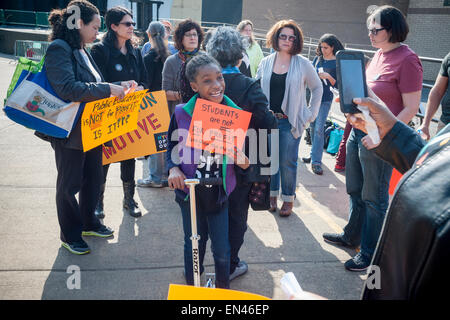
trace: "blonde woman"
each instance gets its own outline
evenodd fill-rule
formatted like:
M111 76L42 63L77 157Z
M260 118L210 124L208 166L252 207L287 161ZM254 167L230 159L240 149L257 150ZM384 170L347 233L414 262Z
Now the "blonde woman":
M243 20L238 24L237 29L241 35L247 39L249 44L246 50L247 55L249 60L251 76L255 78L259 64L264 57L263 53L261 48L254 38L253 31L253 23L249 20Z

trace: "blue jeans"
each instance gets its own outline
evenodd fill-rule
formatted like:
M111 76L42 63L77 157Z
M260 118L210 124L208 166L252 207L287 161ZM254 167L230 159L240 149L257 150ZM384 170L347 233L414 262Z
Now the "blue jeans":
M310 124L311 136L312 145L311 152L311 164L321 164L324 146L324 127L331 105L332 101L323 101L321 104L318 115L315 121Z
M371 260L375 250L381 231L385 216L389 203L389 196L388 192L390 179L392 172L392 167L388 164L376 156L374 152L365 148L362 144L361 139L366 134L359 130L352 129L347 144L346 167L346 184L347 192L350 197L350 215L349 220L344 229L344 240L353 244L361 243L361 253Z
M196 211L197 219L197 232L200 237L199 244L199 257L200 273L204 272L203 262L205 254L208 235L211 239L211 248L213 255L215 266L216 283L215 284L217 288L229 288L230 264L230 247L228 233L228 206L226 203L218 213L206 214ZM176 198L176 202L180 205L183 220L184 240L184 265L187 285L194 285L193 269L192 246L191 237L192 233L191 228L190 202Z
M296 182L297 174L297 163L300 138L295 139L291 132L291 126L287 118L278 120L279 138L279 167L276 174L272 175L270 186L270 196L275 197L279 195L280 181L281 179L282 200L286 202L293 202L295 197Z
M158 183L162 181L163 180L167 180L167 168L165 158L165 154L163 151L162 153L158 153L150 155L149 155L148 159L149 171L149 176L150 180L151 180Z

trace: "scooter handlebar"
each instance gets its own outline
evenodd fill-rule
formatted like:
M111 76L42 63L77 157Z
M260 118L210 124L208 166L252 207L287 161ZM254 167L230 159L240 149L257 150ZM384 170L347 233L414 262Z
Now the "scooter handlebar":
M192 179L188 179L184 180L185 184L189 186L190 185L222 185L223 183L223 179L220 177L213 177L211 178Z

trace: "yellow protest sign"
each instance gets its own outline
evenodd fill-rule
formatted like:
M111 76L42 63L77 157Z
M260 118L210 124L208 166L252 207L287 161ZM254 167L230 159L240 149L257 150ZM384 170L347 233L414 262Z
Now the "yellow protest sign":
M107 98L87 103L83 112L81 120L81 128L83 147L83 151L85 152L132 130L136 129L139 109L140 104L142 99L148 90L143 90L127 94L122 100L116 97Z
M154 92L148 92L141 101L136 129L118 137L112 139L112 147L103 146L103 165L111 163L162 152L166 151L168 142L167 133L170 122L170 118L165 91L158 91Z
M169 284L168 300L271 300L270 298L260 295L246 292L227 289L213 288L198 287L183 285L173 284Z

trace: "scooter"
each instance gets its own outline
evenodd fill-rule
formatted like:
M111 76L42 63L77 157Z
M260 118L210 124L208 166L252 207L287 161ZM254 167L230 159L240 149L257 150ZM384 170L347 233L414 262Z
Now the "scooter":
M193 268L194 278L194 286L200 287L200 275L199 254L199 250L198 246L200 238L197 232L196 207L195 187L199 184L204 185L222 185L223 183L222 178L218 178L186 179L185 178L184 183L189 187L190 197L191 226L192 236L191 235L192 247ZM207 280L206 287L215 288L215 273L206 273Z

